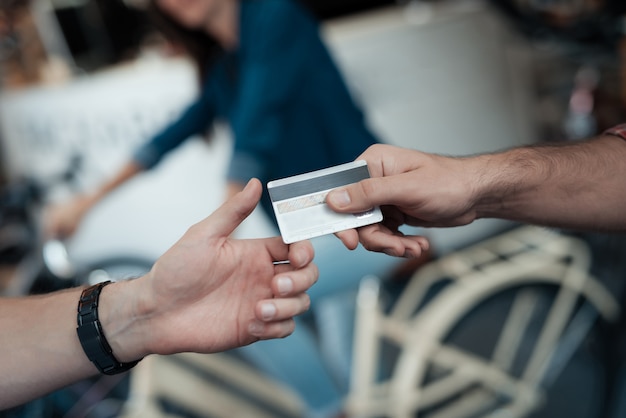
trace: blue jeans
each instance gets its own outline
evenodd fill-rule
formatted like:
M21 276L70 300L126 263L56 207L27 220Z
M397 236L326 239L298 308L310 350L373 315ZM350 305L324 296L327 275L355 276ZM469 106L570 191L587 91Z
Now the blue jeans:
M294 333L285 339L262 341L240 349L239 353L253 363L262 371L296 392L300 396L308 410L309 417L331 417L339 411L348 389L352 348L352 335L354 311L354 297L360 281L364 276L373 275L384 279L394 267L401 263L402 259L367 251L361 246L352 252L346 249L338 238L329 235L312 239L315 252L315 263L319 269L319 280L308 292L311 298L311 309L307 315L311 315L316 329L311 328L305 318L296 318L297 327Z

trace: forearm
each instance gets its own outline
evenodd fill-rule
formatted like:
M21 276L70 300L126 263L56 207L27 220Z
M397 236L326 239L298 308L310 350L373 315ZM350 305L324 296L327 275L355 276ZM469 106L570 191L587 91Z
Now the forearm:
M110 193L142 171L143 171L143 167L139 164L133 161L130 161L124 166L110 179L102 184L95 192L88 196L90 202L90 206L94 205Z
M503 153L479 156L473 159L476 167L481 167L478 176L476 213L479 218L495 217L551 226L582 229L626 231L626 141L612 136L602 136L586 142L518 148Z
M84 354L76 335L76 310L81 291L76 289L45 296L0 300L0 328L2 335L0 348L0 410L40 396L50 391L97 372Z
M0 410L23 403L82 379L98 374L97 370L84 353L77 336L77 308L82 289L77 288L43 296L9 299L0 299L0 367ZM119 294L121 286L127 286L127 283L115 283L104 288L101 297L101 322L115 354L121 356L120 361L130 361L130 355L140 357L140 344L129 343L128 332L120 331L132 329L128 325L133 317L129 314L130 304Z

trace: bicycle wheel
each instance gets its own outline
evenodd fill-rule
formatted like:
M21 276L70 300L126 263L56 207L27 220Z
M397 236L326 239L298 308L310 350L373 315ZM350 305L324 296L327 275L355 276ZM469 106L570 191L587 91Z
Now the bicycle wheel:
M603 285L588 274L589 254L583 242L533 227L524 227L445 257L418 271L387 314L380 306L373 282L364 284L358 309L353 387L348 403L352 415L362 417L427 418L464 418L488 416L500 417L555 416L553 408L557 408L559 416L592 418L602 400L604 373L593 360L595 352L588 343L598 316L610 321L618 316L619 306ZM571 413L564 414L558 401L557 391L566 391Z

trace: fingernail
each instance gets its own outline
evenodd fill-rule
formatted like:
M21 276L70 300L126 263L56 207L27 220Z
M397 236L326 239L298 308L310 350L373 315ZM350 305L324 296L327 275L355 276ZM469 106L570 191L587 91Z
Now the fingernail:
M343 207L349 205L351 202L350 197L347 191L345 190L335 190L329 194L329 198L332 202L334 204L338 207Z
M257 336L261 335L264 329L264 324L258 321L253 321L248 325L248 330L251 335Z
M272 303L266 303L261 306L261 309L262 319L267 321L273 319L276 313L276 308L274 304Z
M293 289L293 283L291 279L287 277L280 277L277 282L278 290L280 295L286 295L290 293Z

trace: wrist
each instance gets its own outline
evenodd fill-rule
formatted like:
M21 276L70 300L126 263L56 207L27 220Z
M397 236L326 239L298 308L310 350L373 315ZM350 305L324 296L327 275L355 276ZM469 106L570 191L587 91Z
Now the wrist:
M472 173L478 180L475 185L475 211L478 218L516 218L515 213L524 203L527 194L538 186L538 182L547 177L546 167L541 164L541 158L537 158L537 153L534 149L521 147L504 152L480 155L472 158L476 171Z
M102 196L102 192L96 192L94 193L84 194L80 197L79 202L80 200L81 213L84 213L90 210L94 206L95 206Z
M493 174L494 168L498 163L498 156L490 154L484 154L473 157L468 157L466 161L466 169L464 173L464 178L469 179L476 179L469 188L471 195L469 200L471 207L471 211L475 213L476 219L484 218L489 216L499 204L497 196L499 195L498 188L498 184Z
M135 361L144 357L150 353L147 347L147 334L144 326L145 316L141 313L139 300L142 291L138 287L138 279L115 282L103 288L100 295L99 316L103 331L116 359L123 363Z

